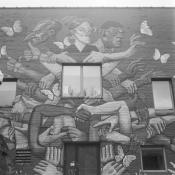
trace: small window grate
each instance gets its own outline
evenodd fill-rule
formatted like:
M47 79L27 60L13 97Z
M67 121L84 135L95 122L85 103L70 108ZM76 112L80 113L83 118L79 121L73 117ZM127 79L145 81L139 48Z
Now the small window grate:
M21 149L19 150L20 149L16 150L16 158L15 162L18 164L29 163L31 163L31 151L28 149Z

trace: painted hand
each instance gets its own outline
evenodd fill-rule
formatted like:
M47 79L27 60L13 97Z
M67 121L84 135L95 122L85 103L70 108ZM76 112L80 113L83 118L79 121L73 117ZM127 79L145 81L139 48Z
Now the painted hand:
M39 86L35 83L30 82L30 84L29 82L25 88L25 95L30 96L28 97L32 97L35 93L38 87Z
M128 80L123 81L121 84L128 92L129 94L133 94L137 91L137 87L135 82L127 79Z
M47 147L46 156L46 161L56 166L58 166L60 164L61 160L61 153L62 149L59 147Z
M94 114L95 110L96 109L92 106L90 106L86 104L81 104L77 109L76 113L77 112L81 110L84 110L88 112L92 115Z
M115 154L114 156L113 145L111 144L108 144L104 145L101 149L101 162L105 164L110 161L114 160L114 158Z
M174 169L174 170L168 169L168 172L172 173L172 175L175 175L175 167L175 163L171 162L170 163Z
M129 74L127 75L131 77L132 77L136 75L136 73L144 71L145 64L141 63L142 58L138 58L140 59L137 59L131 62L127 67L125 73Z
M33 60L33 55L31 51L32 50L25 50L24 53L24 59L27 61Z
M46 161L43 160L39 162L38 165L35 166L33 170L37 173L41 175L63 175L63 173L61 171L57 170L56 166L55 166L52 164Z
M75 63L76 62L72 57L68 56L66 52L64 52L60 54L53 54L47 58L49 59L46 60L46 62L53 63Z
M133 34L130 38L130 46L134 44L135 43L137 39L141 38L141 35L137 34Z
M54 81L55 79L55 75L54 75L51 73L47 75L43 77L42 77L39 83L39 87L42 89L48 89Z
M68 129L68 133L72 141L86 141L87 139L87 135L85 133L74 127L70 127L69 125Z
M11 57L7 63L7 68L10 72L11 71L19 73L23 73L24 69L23 65L22 64L22 63L16 61L16 60L12 58Z
M85 63L103 63L104 61L104 57L105 57L104 53L92 51L91 54L86 57L83 61Z
M165 121L161 118L151 118L149 121L148 125L148 129L150 127L155 129L158 134L159 134L165 130L166 126L166 125Z
M43 132L43 133L39 135L39 143L44 146L46 146L56 141L61 139L62 138L68 134L66 132L58 133L60 134L50 135L50 134L53 129L53 127L51 127L49 128Z
M132 37L131 35L130 42L130 46L125 52L125 57L131 57L136 53L137 49L137 47L142 46L146 45L145 44L145 42L140 41L136 41L136 39L137 39L141 36L137 35L133 35Z
M110 127L109 132L113 132L111 131L117 126L118 122L118 116L114 115L115 116L111 116L107 118L106 119L99 122L92 127L100 127L104 125L110 124Z
M38 57L41 53L39 49L38 48L33 46L31 42L28 42L28 45L34 57L35 57L35 55L38 59ZM34 59L36 58L32 58Z
M102 175L123 175L121 174L125 171L126 167L125 167L121 164L117 163L113 161L112 161L108 163L103 167L102 171Z

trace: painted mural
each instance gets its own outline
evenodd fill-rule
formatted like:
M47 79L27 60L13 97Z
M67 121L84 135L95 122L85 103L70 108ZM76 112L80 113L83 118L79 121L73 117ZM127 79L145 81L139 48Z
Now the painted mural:
M136 175L143 174L140 169L139 145L152 144L164 145L175 157L175 115L167 113L160 115L156 115L152 98L151 77L171 77L175 75L174 64L175 38L173 24L173 17L174 9L117 9L112 9L0 9L0 69L4 77L13 77L18 78L17 85L17 94L12 109L0 109L0 175L19 175L63 175L64 149L63 145L64 141L80 142L85 141L101 141L101 175ZM84 92L85 96L80 98L78 93L69 87L67 92L70 98L62 98L62 63L102 63L102 98L98 98L99 94L94 88L88 92ZM27 163L15 163L16 155L15 150L30 150L31 162ZM166 174L174 174L175 160L170 160L170 165ZM68 175L73 175L76 173L70 170ZM92 174L78 174L82 175L94 175ZM86 94L90 94L91 98Z

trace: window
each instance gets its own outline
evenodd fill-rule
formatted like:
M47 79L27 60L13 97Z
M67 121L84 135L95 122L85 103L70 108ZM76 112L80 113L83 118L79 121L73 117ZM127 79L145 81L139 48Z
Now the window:
M165 152L164 147L153 146L147 145L149 146L141 146L141 163L142 171L153 172L153 171L155 172L166 171L167 169L165 154Z
M100 175L100 143L98 142L66 142L68 143L64 143L64 175Z
M31 150L27 149L17 149L16 152L16 159L15 160L16 164L17 164L31 163Z
M15 78L4 78L2 83L0 85L0 107L12 107L13 105L14 100L16 95L16 89L17 79Z
M62 90L62 97L79 97L98 98L102 98L102 89L101 70L101 64L63 64Z
M157 79L152 79L153 98L154 102L154 106L156 111L174 111L173 93L172 88L172 84L171 79L167 78L155 78Z

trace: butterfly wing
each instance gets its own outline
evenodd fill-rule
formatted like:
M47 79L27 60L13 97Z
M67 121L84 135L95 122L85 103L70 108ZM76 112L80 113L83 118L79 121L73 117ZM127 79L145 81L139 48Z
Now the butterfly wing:
M1 27L1 30L8 36L13 36L14 34L14 32L12 28L10 27L9 27L3 26L5 27Z
M124 153L121 145L118 145L117 148L118 155L115 156L115 158L116 162L120 162L124 157Z
M14 32L19 33L21 33L23 29L22 26L22 25L20 20L16 20L14 23L13 28Z
M155 47L155 51L153 57L153 58L155 61L159 60L161 56L160 51L156 48Z
M1 51L0 51L2 56L7 56L7 51L6 47L7 49L6 45L4 45L1 47Z
M131 164L132 161L136 159L136 156L134 155L126 155L123 160L123 164L126 168L127 167Z
M153 35L152 31L148 25L148 22L145 20L141 23L140 28L140 33L151 36Z
M48 99L53 100L54 98L54 97L53 93L49 90L40 90L42 91L40 92L48 97Z
M170 54L166 54L168 53L164 54L163 54L160 59L160 60L162 64L166 64L170 56Z

